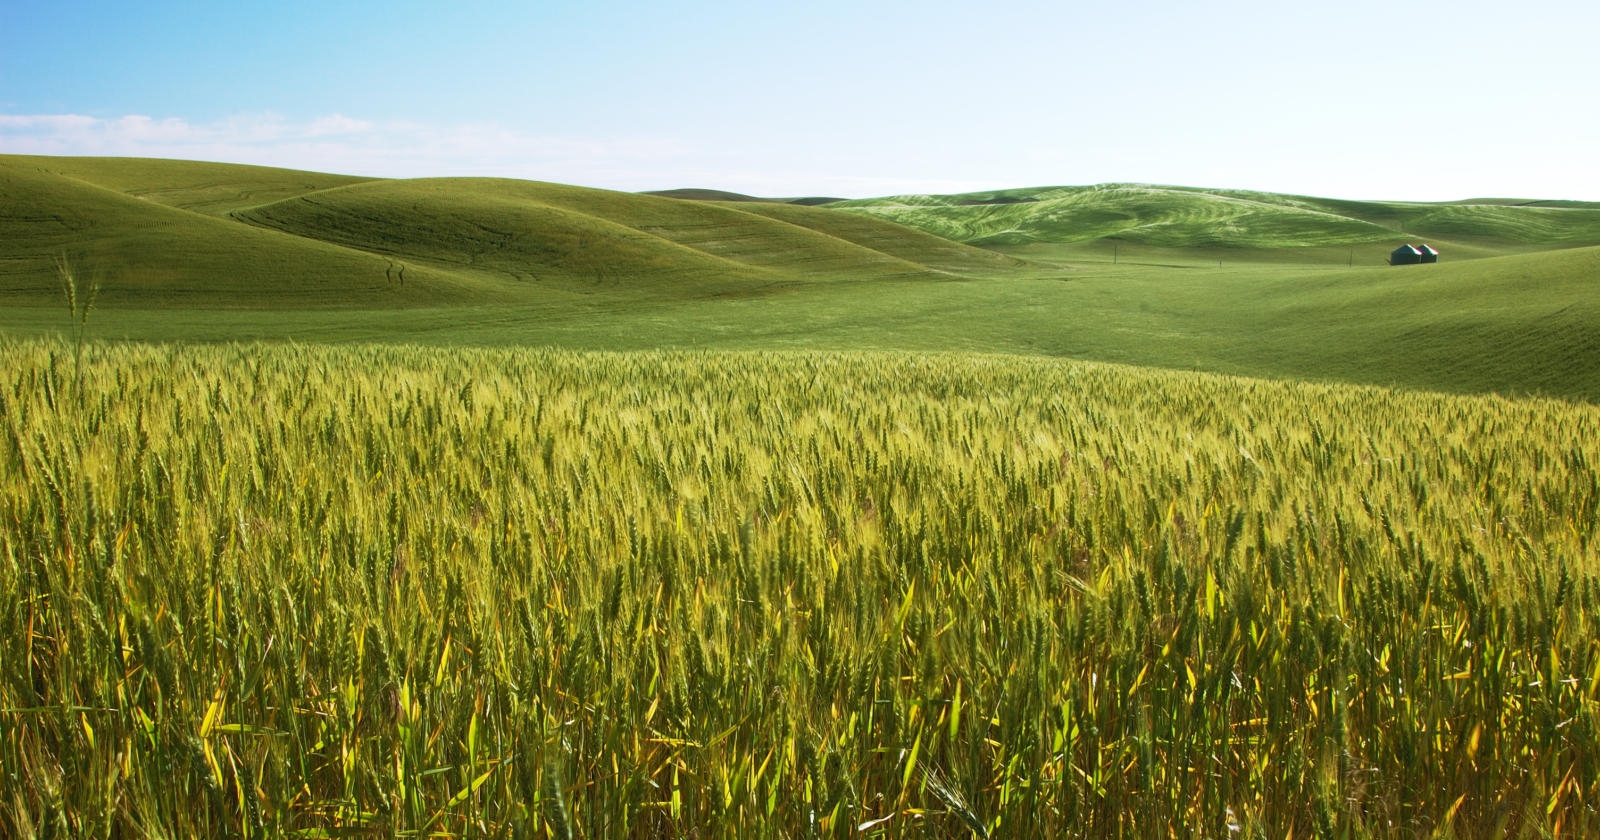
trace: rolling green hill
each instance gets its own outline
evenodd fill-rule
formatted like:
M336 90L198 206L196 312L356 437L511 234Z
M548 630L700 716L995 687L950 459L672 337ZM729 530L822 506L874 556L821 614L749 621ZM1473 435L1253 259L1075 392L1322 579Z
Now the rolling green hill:
M268 228L377 253L455 273L582 289L597 286L644 294L746 293L766 287L806 283L925 277L941 272L988 270L1014 261L888 223L858 224L855 218L799 206L683 201L532 182L483 179L428 179L372 182L324 191L238 212L233 218Z
M331 306L422 305L482 297L472 284L444 274L421 271L408 289L389 278L389 262L378 255L253 227L216 215L234 204L286 193L313 176L298 172L293 180L272 181L277 172L247 173L231 182L215 176L232 174L232 168L202 165L194 172L183 166L118 167L107 161L69 162L64 172L54 168L54 160L0 157L0 297L10 305L54 303L61 295L54 263L65 255L84 276L102 278L102 306L233 306L259 308L297 308ZM86 179L101 176L110 187ZM209 213L183 207L203 206Z
M1548 203L1495 199L1444 204L1346 201L1256 192L1123 184L1084 187L1049 187L942 196L904 196L839 202L834 207L908 225L960 242L1003 248L1041 244L1069 245L1108 240L1165 248L1227 249L1244 259L1255 258L1247 252L1334 246L1396 245L1401 242L1427 240L1452 247L1460 256L1485 256L1503 252L1600 244L1600 205L1570 202Z
M136 158L84 158L0 156L0 163L33 168L156 203L222 217L235 210L334 187L359 183L371 179L277 168L188 161Z
M275 307L462 305L556 300L601 292L650 297L743 294L807 283L896 278L937 278L952 272L990 270L1016 262L889 223L871 222L807 207L775 205L779 210L636 195L542 183L489 179L372 180L242 166L165 161L0 156L0 293L13 302L43 304L58 294L54 260L64 254L94 271L117 278L105 284L106 304Z
M703 201L496 179L386 180L187 162L0 156L0 335L58 334L67 325L54 261L62 255L104 287L89 333L101 339L383 341L460 345L554 345L586 349L715 348L887 349L1031 354L1282 378L1370 383L1439 391L1525 393L1600 401L1600 205L1491 199L1447 204L1354 202L1231 191L1144 187L1056 188L856 201L826 208L762 201ZM1392 268L1382 264L1393 243L1431 241L1445 253L1440 265Z
M806 206L817 206L842 201L840 198L816 196L792 198L766 198L728 191L702 188L681 188L668 190L648 191L642 194L686 200L710 201L772 203L791 204Z
M699 201L752 202L768 202L777 200L763 198L729 191L703 188L681 188L667 190L647 191L642 194L660 197Z

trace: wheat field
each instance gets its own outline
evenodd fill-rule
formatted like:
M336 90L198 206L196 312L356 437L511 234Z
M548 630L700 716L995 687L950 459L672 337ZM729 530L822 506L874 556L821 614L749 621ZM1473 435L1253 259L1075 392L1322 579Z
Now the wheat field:
M859 353L590 353L351 347L90 345L3 339L0 361L0 834L9 837L1134 837L1217 838L1586 837L1600 833L1600 472L1600 409L1576 404L1284 383L1015 357Z

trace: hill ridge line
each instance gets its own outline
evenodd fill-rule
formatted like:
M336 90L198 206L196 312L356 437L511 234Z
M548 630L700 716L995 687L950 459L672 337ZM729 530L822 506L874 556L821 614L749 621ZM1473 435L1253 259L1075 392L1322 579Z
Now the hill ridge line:
M954 272L916 263L873 247L861 244L836 235L818 230L786 220L753 212L737 207L728 207L730 211L769 221L791 228L804 231L810 235L820 236L849 248L865 251L909 268L915 273L930 271L947 276L955 276Z

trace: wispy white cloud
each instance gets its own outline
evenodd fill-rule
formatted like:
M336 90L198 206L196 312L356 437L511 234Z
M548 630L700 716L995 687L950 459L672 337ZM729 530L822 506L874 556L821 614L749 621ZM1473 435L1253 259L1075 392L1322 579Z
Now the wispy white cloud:
M335 114L314 119L308 126L305 132L312 136L360 135L369 132L374 128L374 124L369 121L353 119L340 114Z
M134 115L107 118L70 114L22 115L0 113L0 152L18 154L124 156L207 160L392 177L452 175L490 175L587 183L595 179L623 182L681 162L685 151L674 143L650 140L596 140L574 137L535 135L489 123L442 126L400 121L376 122L335 114L299 121L271 114L240 115L212 122Z
M571 135L537 134L492 122L443 125L409 121L373 121L336 113L303 120L268 113L236 115L207 123L142 115L99 117L74 114L0 114L0 153L150 157L242 163L381 177L492 176L551 181L611 189L640 190L690 186L718 188L763 195L831 195L853 197L906 193L957 192L1007 185L951 177L935 178L896 177L894 172L862 173L858 167L755 146L707 145L656 138L591 138Z

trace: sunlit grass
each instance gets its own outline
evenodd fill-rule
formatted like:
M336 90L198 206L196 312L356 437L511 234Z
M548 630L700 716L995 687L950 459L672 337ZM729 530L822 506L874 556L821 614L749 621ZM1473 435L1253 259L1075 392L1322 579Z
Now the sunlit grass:
M188 348L90 345L77 382L66 344L0 344L0 836L575 836L1586 837L1600 831L1599 631L1600 409L1565 404L1300 385L1025 359L896 354L601 354L263 346Z

